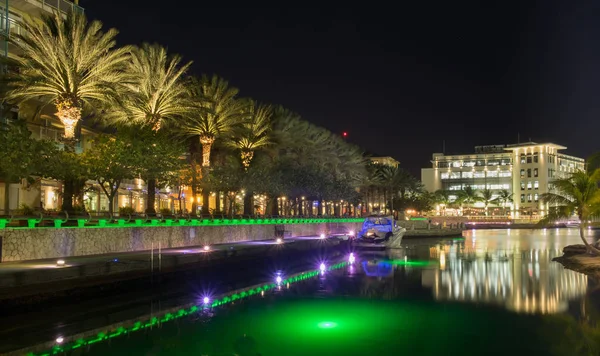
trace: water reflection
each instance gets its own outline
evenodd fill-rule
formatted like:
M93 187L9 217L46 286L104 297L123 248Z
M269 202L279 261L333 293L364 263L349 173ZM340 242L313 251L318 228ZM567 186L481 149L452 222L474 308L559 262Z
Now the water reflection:
M486 303L500 305L517 312L530 313L554 313L567 311L569 301L581 298L586 292L588 280L585 275L565 269L551 259L562 254L558 246L564 240L569 240L573 237L568 230L553 231L551 236L539 230L520 230L510 232L480 231L468 233L464 241L438 244L429 248L429 258L439 260L439 267L422 270L422 284L432 289L435 299Z

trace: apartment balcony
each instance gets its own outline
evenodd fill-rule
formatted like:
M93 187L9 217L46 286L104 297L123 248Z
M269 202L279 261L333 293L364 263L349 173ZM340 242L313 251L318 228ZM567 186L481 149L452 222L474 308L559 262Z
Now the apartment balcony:
M31 16L38 17L44 14L50 14L56 11L63 13L67 13L76 12L83 13L84 9L70 1L64 0L8 0L9 6L10 7L17 9L30 15Z

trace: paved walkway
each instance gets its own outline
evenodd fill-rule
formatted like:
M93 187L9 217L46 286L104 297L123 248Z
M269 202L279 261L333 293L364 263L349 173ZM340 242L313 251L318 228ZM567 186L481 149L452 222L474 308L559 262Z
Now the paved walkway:
M93 265L105 263L124 264L148 264L152 261L151 250L143 251L126 252L97 255L71 257L0 263L0 277L21 272L26 272L34 270L50 270L65 269L87 265ZM314 240L320 239L320 236L307 236L303 237L284 238L280 243L275 240L249 241L211 245L209 249L205 250L204 246L198 246L160 249L160 253L164 256L189 256L206 254L221 251L236 251L271 246L281 246L299 241ZM159 253L158 246L154 250L154 263L158 264ZM57 264L58 260L64 260L64 267Z

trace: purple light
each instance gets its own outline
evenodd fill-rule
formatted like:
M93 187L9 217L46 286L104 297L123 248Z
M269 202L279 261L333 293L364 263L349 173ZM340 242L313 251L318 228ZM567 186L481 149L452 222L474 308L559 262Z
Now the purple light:
M203 299L203 303L206 304L208 304L210 300L209 297L204 297Z
M282 280L281 276L277 276L276 279L277 284L279 284L283 281Z
M348 261L350 262L348 263L354 263L355 261L355 257L353 253L350 253Z
M324 272L326 268L325 264L323 263L321 263L319 267L319 269L322 271L320 272Z

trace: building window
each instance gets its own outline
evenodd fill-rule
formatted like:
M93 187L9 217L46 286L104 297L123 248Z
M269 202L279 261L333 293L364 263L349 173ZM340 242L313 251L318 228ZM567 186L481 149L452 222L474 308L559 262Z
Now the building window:
M500 171L499 173L499 177L511 177L512 175L510 171Z
M454 161L453 163L452 161L452 166L457 168L460 167L461 167L461 162L459 161Z
M441 179L448 179L450 175L450 173L446 172L445 173L441 173Z
M535 180L537 181L534 181L534 189L537 189L535 190L539 189L539 181Z
M525 154L523 153L521 153L520 158L520 162L521 164L525 164L526 162Z
M532 173L531 170L532 169L527 169L527 177L530 178L531 178L532 175L530 174Z
M527 189L530 190L532 189L532 183L533 182L529 181L527 183Z
M523 178L525 177L525 169L521 169L520 172L520 177Z
M538 177L538 168L534 168L534 177Z
M534 195L534 201L537 202L538 202L539 198L539 196L536 192Z
M459 179L460 177L460 172L450 172L450 179Z
M525 201L525 194L521 194L521 203L524 203Z
M473 161L466 161L463 163L463 167L471 167L475 166L475 162Z
M531 162L532 164L532 154L530 153L527 154L526 163L530 164Z
M554 171L555 173L554 169L550 168L548 170L548 178L554 178Z
M462 178L473 178L473 172L462 172Z
M500 162L501 165L509 165L510 163L510 159L502 159Z
M496 159L494 160L488 160L487 165L490 166L496 166L500 164L500 161Z
M521 181L520 186L521 186L521 190L525 190L525 182L523 181Z
M533 161L534 163L538 163L539 161L539 156L538 152L535 152L533 157Z
M485 178L485 171L477 171L473 172L473 177L476 178Z
M527 194L528 202L532 202L532 194Z
M492 170L487 172L487 177L497 177L499 176L499 172L496 170Z

